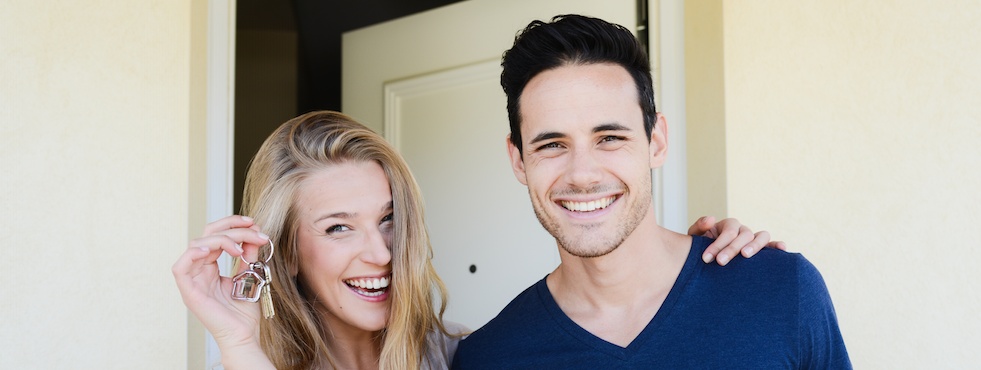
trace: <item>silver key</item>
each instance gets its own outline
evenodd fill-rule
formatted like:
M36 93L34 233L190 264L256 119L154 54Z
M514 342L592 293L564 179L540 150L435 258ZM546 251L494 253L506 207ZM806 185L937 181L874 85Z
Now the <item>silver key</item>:
M264 318L269 319L275 315L275 311L272 303L271 294L271 288L273 279L270 270L269 266L258 261L257 264L261 264L264 275L264 280L265 282L261 288L260 298L261 302L261 308Z

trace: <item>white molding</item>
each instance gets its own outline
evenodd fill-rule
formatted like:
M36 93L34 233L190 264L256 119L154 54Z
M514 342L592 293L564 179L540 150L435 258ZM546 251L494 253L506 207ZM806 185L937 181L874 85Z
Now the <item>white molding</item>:
M384 84L384 118L383 135L397 150L401 150L401 144L400 133L402 125L400 112L402 99L408 98L433 91L471 83L484 81L489 79L496 80L500 78L501 68L499 59L495 58L490 60L456 68L436 72L403 80Z
M232 212L233 205L234 115L234 96L235 10L236 2L231 0L208 0L207 67L207 136L206 140L207 176L206 217L209 222L228 215ZM206 332L205 360L207 369L221 369L221 356L217 345L210 333ZM227 274L233 262L228 255L222 255L218 263L223 274Z
M687 184L685 70L684 45L684 0L650 0L649 12L651 56L656 88L655 94L659 97L658 111L664 112L668 120L669 136L668 155L666 163L654 175L656 209L662 226L680 233L687 233L688 225L688 205Z

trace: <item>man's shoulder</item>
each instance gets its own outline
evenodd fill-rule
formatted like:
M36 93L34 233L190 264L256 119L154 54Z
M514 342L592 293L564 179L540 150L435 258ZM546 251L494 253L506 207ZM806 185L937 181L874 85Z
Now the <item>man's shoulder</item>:
M778 278L790 279L801 273L813 274L817 272L816 268L799 253L788 252L772 248L764 248L748 259L739 254L725 266L720 266L715 263L702 264L698 263L703 271L712 274L719 274L731 282L733 277L743 275L748 278L757 277L769 279ZM693 255L700 256L706 248L713 240L708 238L696 237L693 241L692 250ZM746 282L738 279L739 284Z
M473 368L504 360L504 356L521 356L522 351L533 347L528 344L534 341L540 335L545 335L546 331L556 329L553 321L548 318L550 314L542 301L541 289L546 289L544 279L530 287L517 296L494 318L460 342L457 351L454 362L455 367Z
M765 319L772 323L779 322L774 318L781 317L795 321L801 307L801 303L809 297L828 297L827 288L821 275L815 266L801 254L782 251L772 248L764 248L751 258L737 257L724 266L713 263L705 264L700 261L691 264L693 278L684 285L684 302L699 304L708 302L711 306L726 305L747 308L747 313L754 312L761 314L760 319ZM693 250L701 243L694 243ZM695 251L699 256L702 251Z

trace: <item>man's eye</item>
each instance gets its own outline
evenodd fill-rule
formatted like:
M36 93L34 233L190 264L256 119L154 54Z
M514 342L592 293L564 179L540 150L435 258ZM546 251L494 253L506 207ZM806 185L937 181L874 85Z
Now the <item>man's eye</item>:
M613 142L625 140L625 138L621 136L619 136L610 135L602 137L601 142Z
M345 225L334 225L327 228L326 232L328 235L333 234L340 232L352 230L347 226Z
M551 142L538 147L538 150L542 150L553 149L561 148L561 145L557 142Z

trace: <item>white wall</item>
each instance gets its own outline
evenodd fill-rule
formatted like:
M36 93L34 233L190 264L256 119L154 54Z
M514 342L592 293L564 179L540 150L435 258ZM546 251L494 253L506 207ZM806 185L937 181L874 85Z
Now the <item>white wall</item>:
M972 368L981 362L981 290L975 285L981 276L975 264L981 257L981 243L976 235L981 198L981 124L981 7L975 1L802 1L759 0L721 2L724 54L721 59L724 76L725 192L729 214L754 227L767 229L803 254L822 271L834 299L845 339L856 368L885 369Z
M0 15L0 214L0 255L3 261L0 306L0 360L4 369L103 369L122 368L173 369L187 367L188 318L170 274L170 266L186 245L190 221L200 225L201 219L188 204L199 194L201 169L189 147L189 137L203 112L200 104L191 106L192 96L201 97L199 83L191 83L192 67L192 46L202 50L202 34L192 35L192 12L199 12L201 2L147 1L4 1Z

